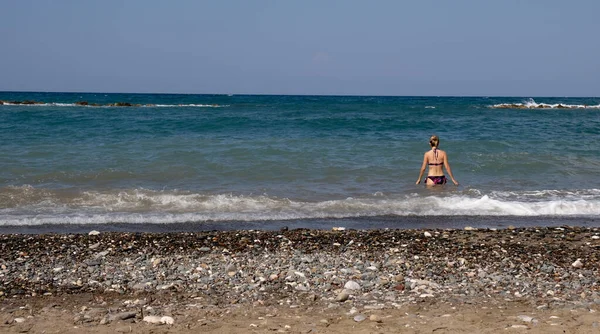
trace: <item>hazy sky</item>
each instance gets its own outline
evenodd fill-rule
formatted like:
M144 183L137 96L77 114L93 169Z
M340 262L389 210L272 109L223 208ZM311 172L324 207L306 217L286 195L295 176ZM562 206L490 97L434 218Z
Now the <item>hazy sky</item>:
M142 92L266 94L415 95L600 96L600 0L477 0L345 1L235 0L119 0L86 1L78 0L0 0L0 91Z

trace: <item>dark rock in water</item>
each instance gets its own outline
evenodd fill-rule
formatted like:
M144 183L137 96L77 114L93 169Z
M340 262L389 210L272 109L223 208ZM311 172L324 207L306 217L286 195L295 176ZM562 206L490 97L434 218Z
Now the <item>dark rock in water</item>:
M131 107L132 105L131 103L123 102L118 102L111 105L112 106L123 107L123 106L127 107Z
M86 106L90 104L86 101L78 101L80 102L76 102L75 105L77 105Z
M4 101L0 100L0 105L3 105L4 103Z
M38 102L31 100L25 100L27 101L22 101L21 104L25 105L29 105L42 104L42 102Z

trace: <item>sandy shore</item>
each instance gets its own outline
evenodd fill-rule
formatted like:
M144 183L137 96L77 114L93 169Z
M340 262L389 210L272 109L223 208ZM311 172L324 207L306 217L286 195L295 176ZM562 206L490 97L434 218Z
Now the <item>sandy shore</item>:
M396 332L433 333L472 332L486 333L527 331L537 333L592 333L600 331L599 261L600 229L563 226L558 228L513 228L497 230L414 230L321 231L317 230L249 231L144 234L128 233L17 235L0 235L0 332L59 333L186 333L275 332L298 333L381 333Z

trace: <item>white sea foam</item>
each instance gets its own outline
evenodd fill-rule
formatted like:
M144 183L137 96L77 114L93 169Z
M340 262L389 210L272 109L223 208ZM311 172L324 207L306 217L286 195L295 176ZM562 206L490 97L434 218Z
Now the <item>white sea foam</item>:
M0 225L79 224L98 224L114 222L133 223L171 223L197 221L249 221L363 217L387 215L406 216L540 216L544 215L563 216L600 216L600 189L563 191L555 190L544 190L537 192L498 192L481 195L476 191L440 196L425 196L416 194L397 196L382 195L311 202L264 196L244 196L227 194L207 195L173 191L128 190L116 192L89 192L70 194L24 186L4 190L0 195Z
M538 103L533 99L529 99L521 103L506 103L496 104L491 106L492 108L519 109L600 109L600 104L585 105L581 105L558 103L554 104L542 103Z

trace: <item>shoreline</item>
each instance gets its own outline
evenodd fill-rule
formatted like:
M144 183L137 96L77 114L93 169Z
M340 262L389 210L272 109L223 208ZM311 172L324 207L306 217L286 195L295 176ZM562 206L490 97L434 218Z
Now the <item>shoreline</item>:
M4 320L0 328L17 331L27 326L35 333L43 323L59 331L82 329L103 333L126 327L139 332L159 326L167 332L272 331L264 322L277 323L269 314L277 314L280 321L277 331L302 332L302 319L312 319L319 332L341 332L345 330L398 331L400 317L415 331L447 326L447 332L473 326L486 331L488 321L501 321L501 328L525 328L547 332L550 328L597 330L598 323L587 318L600 307L600 228L556 227L490 229L316 230L303 229L272 231L251 230L168 233L132 233L0 235L0 314ZM562 327L538 314L581 314L575 320L563 318ZM150 324L143 319L148 316L172 317L173 325ZM480 317L481 324L461 321L458 312L464 317ZM230 327L243 322L249 322L243 327ZM521 315L533 318L512 318Z
M401 230L454 229L463 229L470 226L479 229L505 229L510 227L525 228L575 226L587 228L600 227L600 217L584 215L576 216L497 216L453 215L409 216L382 215L378 216L368 216L337 218L309 218L276 220L234 221L192 221L177 223L124 223L120 222L91 224L52 224L30 225L8 225L0 226L0 235L9 234L86 234L93 229L105 233L198 233L212 231L233 231L256 230L271 232L286 229L330 230L336 227L342 226L349 230L372 230L395 229Z

